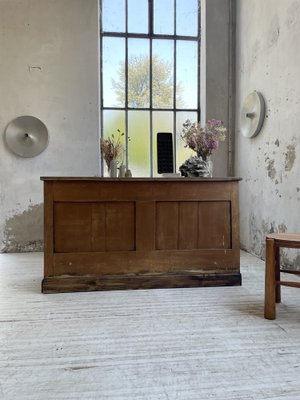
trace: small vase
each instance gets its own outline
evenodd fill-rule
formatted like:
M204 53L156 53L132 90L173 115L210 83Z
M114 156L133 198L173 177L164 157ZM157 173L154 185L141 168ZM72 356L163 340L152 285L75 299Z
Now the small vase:
M207 173L206 177L211 178L213 177L213 161L211 159L211 155L202 155L198 153L197 156L201 158L206 164L207 165L208 175Z
M208 161L204 160L201 156L192 156L187 160L186 160L184 164L182 164L179 168L180 171L182 176L189 177L204 177L202 178L209 177Z
M213 161L208 157L206 161L208 165L209 174L208 177L211 178L213 177Z
M118 174L118 170L117 167L118 161L114 159L110 162L110 164L109 173L111 178L116 178Z
M124 164L121 164L119 168L119 173L118 177L121 178L125 177L126 167Z

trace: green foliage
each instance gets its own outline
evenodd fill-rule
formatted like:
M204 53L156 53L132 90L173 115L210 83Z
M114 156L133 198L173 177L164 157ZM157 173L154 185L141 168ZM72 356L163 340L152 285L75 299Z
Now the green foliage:
M128 106L135 108L145 108L149 107L150 101L150 68L149 57L145 55L133 56L128 60ZM162 60L156 55L154 55L152 61L152 103L154 108L172 108L173 102L173 80L172 65L166 61ZM112 85L115 91L120 104L125 104L125 68L124 64L121 64L119 70L119 81L112 80ZM180 83L176 85L177 99L177 107L181 106L183 102L181 96L182 88Z

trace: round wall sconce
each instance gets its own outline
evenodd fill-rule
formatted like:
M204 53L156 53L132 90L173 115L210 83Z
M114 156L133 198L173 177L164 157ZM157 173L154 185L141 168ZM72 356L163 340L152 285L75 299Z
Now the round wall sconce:
M35 117L31 116L20 116L11 121L7 127L5 131L5 137L6 143L10 150L14 153L22 157L33 157L39 154L44 151L48 144L48 131L45 125L42 121Z
M241 131L242 135L248 138L252 138L256 136L260 131L263 125L265 114L265 102L263 96L258 91L254 91L248 95L245 100L242 108L241 117Z

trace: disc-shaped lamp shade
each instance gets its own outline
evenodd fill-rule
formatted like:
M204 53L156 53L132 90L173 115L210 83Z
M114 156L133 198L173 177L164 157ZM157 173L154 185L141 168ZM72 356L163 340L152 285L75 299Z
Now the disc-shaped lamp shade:
M7 145L12 152L22 157L33 157L41 153L47 147L48 143L48 131L45 125L42 121L35 117L31 116L20 116L11 121L7 127L5 131L5 138Z
M247 96L245 100L242 108L241 117L241 131L242 135L248 138L252 138L256 136L260 131L262 127L264 121L265 113L265 104L263 96L259 92L255 91Z

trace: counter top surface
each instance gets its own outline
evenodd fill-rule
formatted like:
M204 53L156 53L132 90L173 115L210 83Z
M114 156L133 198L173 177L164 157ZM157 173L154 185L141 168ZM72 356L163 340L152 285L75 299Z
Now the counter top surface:
M136 177L130 178L114 178L92 177L61 177L63 176L57 177L43 177L39 178L43 181L82 181L117 182L169 182L173 181L188 182L193 182L197 181L202 182L222 182L239 181L243 179L239 177L226 177L206 178L202 178L194 177L196 178L174 177L167 177L147 178L143 177L137 178Z

